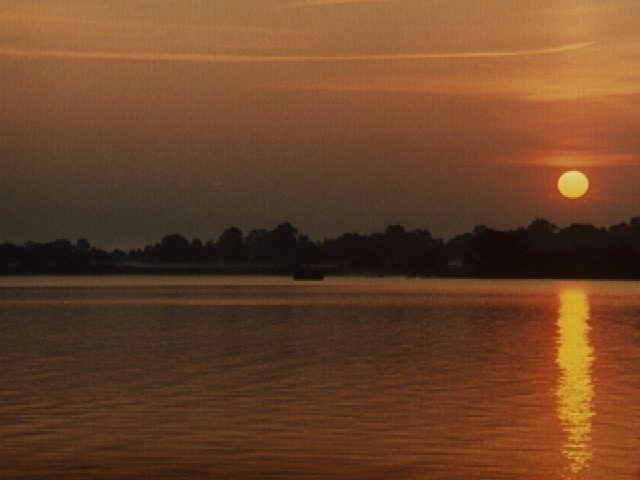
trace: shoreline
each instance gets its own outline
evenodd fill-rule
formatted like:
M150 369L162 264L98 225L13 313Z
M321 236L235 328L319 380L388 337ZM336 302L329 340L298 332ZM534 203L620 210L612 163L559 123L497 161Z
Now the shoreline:
M88 271L40 271L0 272L0 278L15 277L98 277L102 276L107 277L129 276L146 277L172 276L179 277L192 277L196 276L221 277L292 277L292 270L282 267L239 268L235 267L223 267L209 268L193 266L177 266L172 268L164 267L134 267L99 269ZM327 270L320 268L326 278L380 278L435 279L441 280L448 279L491 280L588 280L611 281L640 281L640 276L622 275L531 275L503 276L439 274L425 275L397 272L357 271ZM296 280L305 283L308 280Z

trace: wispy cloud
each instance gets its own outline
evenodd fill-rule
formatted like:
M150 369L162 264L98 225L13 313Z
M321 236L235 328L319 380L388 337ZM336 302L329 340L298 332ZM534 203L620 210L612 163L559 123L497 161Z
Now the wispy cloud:
M578 50L591 45L595 42L580 42L545 48L524 50L502 51L493 51L409 54L375 54L332 56L294 55L273 55L269 56L251 55L207 54L180 54L121 52L91 52L56 50L25 50L9 48L0 48L0 56L6 57L92 59L103 60L154 61L179 62L214 63L323 63L346 62L389 61L401 61L443 59L490 59L510 57L520 57L553 54Z
M494 163L503 165L508 164L522 166L542 166L558 168L586 168L609 167L638 167L640 164L640 155L635 153L627 153L600 151L571 151L569 152L536 152L529 156L514 158L502 158L496 159L487 163Z

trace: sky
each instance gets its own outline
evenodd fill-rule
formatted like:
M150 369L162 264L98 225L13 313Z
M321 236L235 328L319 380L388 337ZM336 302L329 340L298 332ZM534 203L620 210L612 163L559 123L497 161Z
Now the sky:
M0 0L0 243L85 237L102 248L143 246L175 232L203 239L216 238L225 227L268 228L287 220L316 240L350 231L369 233L396 222L446 239L482 223L497 228L521 227L540 215L562 226L578 221L610 226L640 213L640 4L637 0L214 0ZM567 169L579 169L589 176L591 189L583 199L570 201L557 194L556 179Z

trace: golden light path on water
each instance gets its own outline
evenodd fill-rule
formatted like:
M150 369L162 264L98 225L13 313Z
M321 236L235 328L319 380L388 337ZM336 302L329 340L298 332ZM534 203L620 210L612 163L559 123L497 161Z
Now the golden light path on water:
M556 392L558 403L558 416L567 436L563 448L563 454L568 461L569 478L585 470L592 458L591 435L591 419L594 415L593 406L594 390L591 369L594 358L594 351L589 342L589 301L586 293L579 289L568 288L560 291L559 295L558 336L557 363L561 372Z

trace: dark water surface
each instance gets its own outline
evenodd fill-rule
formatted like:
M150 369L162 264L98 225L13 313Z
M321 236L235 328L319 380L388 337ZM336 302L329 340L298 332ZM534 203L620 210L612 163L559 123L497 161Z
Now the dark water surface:
M182 277L34 278L0 278L0 478L85 479L190 478L225 479L566 479L621 480L640 479L640 283L375 279L331 279L318 283L297 283L287 279Z

